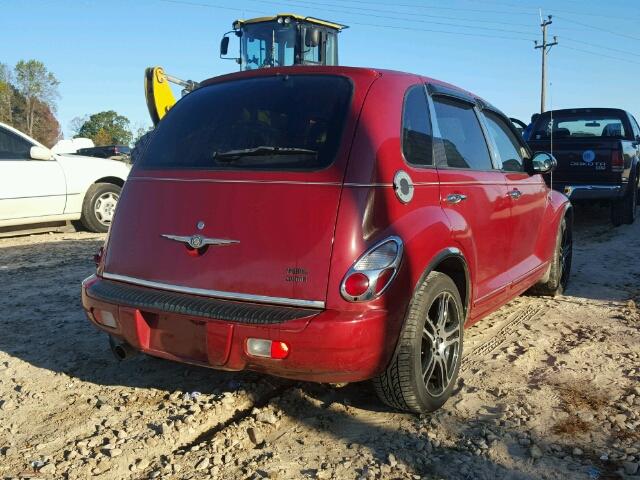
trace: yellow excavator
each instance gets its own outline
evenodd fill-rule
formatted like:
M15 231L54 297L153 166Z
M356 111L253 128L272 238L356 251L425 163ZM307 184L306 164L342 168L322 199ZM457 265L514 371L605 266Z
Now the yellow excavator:
M233 22L232 29L223 36L220 46L220 58L235 61L241 70L297 65L338 65L338 34L348 26L316 18L287 13L267 17L263 17L246 20L237 20ZM145 93L147 106L155 127L175 103L176 99L169 84L174 84L182 87L182 97L199 87L199 83L192 80L184 80L167 74L161 66L146 68L145 75ZM234 35L239 41L239 57L229 56L229 41Z

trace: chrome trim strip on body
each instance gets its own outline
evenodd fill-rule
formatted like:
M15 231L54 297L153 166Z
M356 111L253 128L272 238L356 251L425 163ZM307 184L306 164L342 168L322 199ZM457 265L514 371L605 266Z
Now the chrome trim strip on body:
M317 300L307 300L249 294L196 288L145 280L128 276L103 272L102 277L106 279L124 282L151 288L156 288L169 291L230 300L236 300L288 306L325 309L325 302Z
M617 192L621 191L621 186L619 185L565 185L563 189L563 193L570 195L575 191L579 191L583 190L588 191L598 191L613 192Z
M298 181L272 180L242 180L220 179L191 179L169 178L143 177L132 177L126 181L151 181L166 182L205 183L247 184L284 185L300 185L323 186L365 187L393 187L393 183L388 183L326 182ZM463 181L422 182L418 181L414 182L414 186L435 186L439 185L452 186L479 185L506 185L508 182L495 180L479 181ZM542 182L532 183L521 181L509 181L509 185L515 184L522 185L536 185L544 183Z
M271 180L244 180L222 179L192 179L170 178L144 177L133 177L127 180L130 181L154 181L165 182L208 183L219 183L242 184L271 184L278 185L282 184L289 185L306 185L329 186L341 186L343 182L321 182L299 181Z

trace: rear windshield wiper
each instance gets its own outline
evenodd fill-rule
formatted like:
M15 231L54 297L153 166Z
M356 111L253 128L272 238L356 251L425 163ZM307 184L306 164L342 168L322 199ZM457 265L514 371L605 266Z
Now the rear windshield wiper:
M243 149L232 150L221 152L213 152L213 160L228 161L233 161L246 156L291 155L297 155L301 154L306 155L316 155L319 153L315 150L292 147L283 147L259 146L259 147Z

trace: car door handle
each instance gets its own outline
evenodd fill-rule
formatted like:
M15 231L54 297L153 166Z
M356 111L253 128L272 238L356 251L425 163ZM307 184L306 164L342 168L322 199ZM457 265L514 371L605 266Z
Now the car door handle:
M446 202L450 204L456 204L461 202L467 199L467 196L463 194L453 193L446 196Z
M511 198L515 200L519 199L522 195L522 192L517 189L515 189L510 191L509 190L508 194Z

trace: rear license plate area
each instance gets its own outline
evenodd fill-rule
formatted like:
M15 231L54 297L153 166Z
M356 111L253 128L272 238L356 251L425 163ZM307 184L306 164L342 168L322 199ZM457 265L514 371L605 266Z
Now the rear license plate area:
M186 317L172 316L147 312L141 312L149 328L149 349L167 353L176 357L197 362L208 363L207 346L207 322Z

